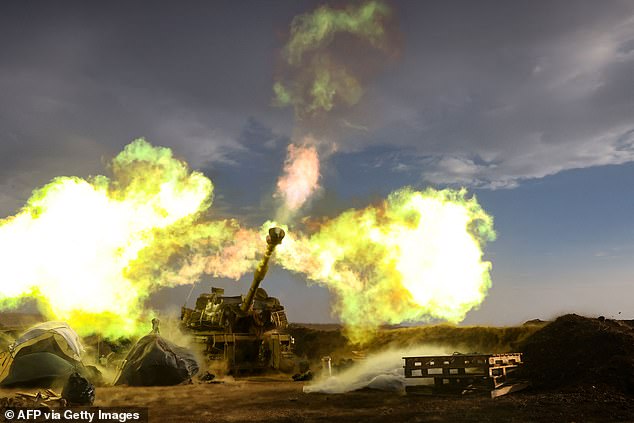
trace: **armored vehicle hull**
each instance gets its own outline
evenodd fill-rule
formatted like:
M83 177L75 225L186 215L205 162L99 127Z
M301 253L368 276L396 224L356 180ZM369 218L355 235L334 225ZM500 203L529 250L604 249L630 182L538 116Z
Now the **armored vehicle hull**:
M235 374L273 369L292 372L294 366L293 339L285 330L288 324L284 308L277 298L271 297L259 286L268 269L268 263L276 246L280 244L284 236L284 231L279 228L270 228L267 240L267 249L254 274L253 282L247 294L238 296L224 296L224 290L220 288L212 288L210 293L205 293L199 296L193 308L182 307L181 323L184 330L191 332L199 349L209 361L210 368L217 372L223 369L231 374Z

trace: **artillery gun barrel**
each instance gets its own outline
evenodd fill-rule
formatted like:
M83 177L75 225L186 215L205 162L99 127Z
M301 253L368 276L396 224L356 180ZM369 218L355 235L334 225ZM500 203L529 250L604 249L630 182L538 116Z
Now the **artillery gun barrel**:
M253 281L244 301L241 306L242 312L246 313L252 306L256 292L261 282L264 278L268 270L268 265L270 258L274 251L277 245L281 243L285 235L284 230L278 227L269 228L269 234L266 239L267 243L267 248L263 258L258 265L254 274Z

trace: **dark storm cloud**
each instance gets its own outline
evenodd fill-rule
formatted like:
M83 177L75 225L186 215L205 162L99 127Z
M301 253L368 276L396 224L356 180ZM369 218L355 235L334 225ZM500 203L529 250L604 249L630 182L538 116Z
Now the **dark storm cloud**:
M269 126L290 128L288 113L270 107L272 74L277 31L283 30L299 6L279 2L282 13L263 3L237 6L232 2L188 2L151 2L108 2L88 4L84 2L35 2L3 3L0 7L0 178L0 215L13 213L26 200L31 190L58 175L86 175L104 172L102 158L111 157L134 138L144 136L154 143L171 147L197 169L213 163L230 162L230 153L244 150L239 137L250 115L266 121Z
M525 178L538 178L567 169L634 161L634 151L624 139L632 136L634 105L634 53L631 47L634 39L634 3L619 1L574 1L540 2L516 1L481 2L453 1L439 3L411 2L399 3L401 23L405 41L402 64L383 79L368 102L383 110L382 119L372 125L372 136L367 142L396 144L416 148L423 180L430 183L494 187L512 187ZM350 137L352 149L360 144L359 137Z

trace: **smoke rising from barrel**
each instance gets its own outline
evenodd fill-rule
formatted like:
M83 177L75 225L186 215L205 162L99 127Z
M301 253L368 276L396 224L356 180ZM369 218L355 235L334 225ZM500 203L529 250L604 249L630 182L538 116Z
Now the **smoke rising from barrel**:
M303 145L289 144L287 158L284 164L283 173L277 181L277 191L273 196L282 199L282 204L278 210L277 215L277 219L284 222L288 222L310 199L319 189L320 169L319 155L315 146L315 140L310 137L305 137Z

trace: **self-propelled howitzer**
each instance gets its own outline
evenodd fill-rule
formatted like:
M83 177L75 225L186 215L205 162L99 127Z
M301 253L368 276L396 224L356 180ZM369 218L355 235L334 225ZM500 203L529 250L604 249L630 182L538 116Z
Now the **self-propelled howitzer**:
M284 308L277 298L271 297L260 286L268 270L268 265L276 246L280 244L285 235L281 228L271 228L267 237L267 248L255 271L252 283L246 295L232 296L224 296L224 289L212 287L210 293L204 293L199 296L193 309L182 307L181 319L183 328L193 333L194 339L210 362L211 367L223 367L233 373L269 368L286 370L290 370L294 364L292 349L293 338L284 331L288 324Z

